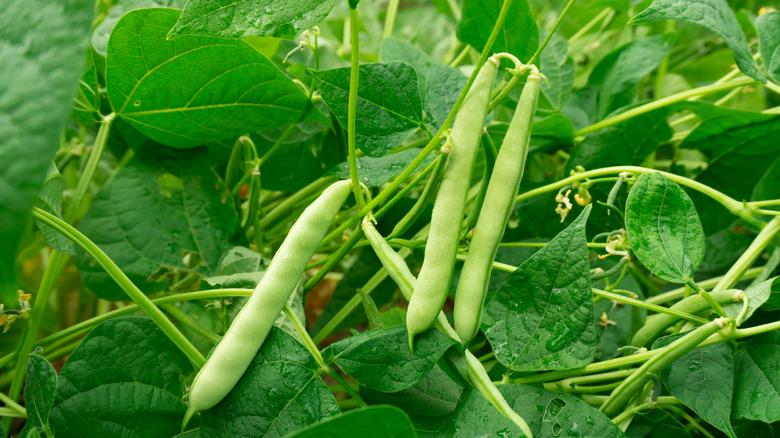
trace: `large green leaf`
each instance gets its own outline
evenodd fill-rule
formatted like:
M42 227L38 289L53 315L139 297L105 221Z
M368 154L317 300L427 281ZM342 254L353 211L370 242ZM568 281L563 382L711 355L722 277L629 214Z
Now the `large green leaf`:
M750 200L753 201L780 199L780 156L770 166L758 182L755 184ZM771 206L769 207L765 207L765 209L778 209L778 206Z
M509 10L505 21L492 48L493 53L508 52L516 56L522 61L527 61L538 48L539 38L537 27L529 6L527 0L514 0ZM462 8L462 18L457 28L457 33L460 40L471 45L479 50L483 49L498 18L503 2L499 0L464 0Z
M597 344L593 322L594 314L585 228L590 210L588 205L575 221L514 271L487 306L483 326L486 335L495 352L496 359L508 368L518 371L533 371L575 368L590 363L594 356Z
M743 73L765 83L766 78L752 57L748 43L734 13L725 0L654 0L649 7L631 19L632 23L639 24L659 20L680 20L695 23L717 33L722 37L734 54L735 61Z
M0 160L3 164L0 174L0 301L15 302L17 285L14 265L18 242L29 222L29 211L50 169L52 159L59 145L59 137L68 117L84 62L84 51L92 20L94 0L65 0L54 2L43 0L13 0L4 3L0 21L0 58L2 62L0 81L3 90L0 94L0 136L3 140L0 149Z
M205 149L177 150L156 145L138 149L135 157L117 173L110 183L102 188L79 227L82 232L105 251L136 285L148 292L165 287L152 275L164 273L164 269L178 269L208 275L218 275L218 261L230 245L230 241L238 227L238 219L225 186L211 168ZM76 258L76 263L90 289L103 298L113 300L127 299L124 293L99 266L95 265L85 253ZM196 253L201 262L196 266L188 266L183 259L187 253Z
M780 83L780 12L776 11L771 11L757 17L755 24L759 37L760 50L762 61L770 76L775 83Z
M366 437L370 436L396 438L415 438L416 434L410 419L404 412L397 408L389 406L371 406L351 411L325 420L290 436L289 438L306 438L339 437Z
M401 174L414 159L418 155L421 150L416 148L412 148L401 152L376 158L368 157L358 157L357 162L358 172L361 182L370 187L379 187L391 179ZM349 179L350 175L349 164L345 162L327 172L326 175L335 175L342 179ZM422 162L420 167L423 167L431 162L436 156L430 155Z
M522 417L526 420L535 437L551 438L570 437L585 437L616 438L624 436L620 429L603 414L583 401L570 395L543 389L539 386L523 385L502 385L498 388L510 406Z
M679 147L701 151L710 159L706 169L696 176L696 180L739 200L750 199L756 185L768 171L780 152L780 143L776 141L780 132L780 116L719 108L711 105L700 104L692 108L703 121L685 140ZM704 231L710 234L727 227L734 221L734 217L719 203L713 199L694 191L691 196L703 220Z
M150 8L128 12L116 25L109 41L107 52L107 92L115 112L147 136L166 145L185 148L240 135L248 132L295 123L307 114L308 102L306 95L268 59L242 40L195 36L187 36L168 41L165 36L178 17L180 11L164 8ZM317 110L309 109L308 114L319 114Z
M367 331L332 344L323 351L323 357L357 380L362 385L383 392L396 392L407 388L419 382L432 370L436 363L451 346L455 344L454 340L436 330L429 330L420 335L415 341L415 354L411 353L408 347L408 334L405 327L393 327Z
M181 9L187 4L187 0L118 0L103 20L95 28L92 33L91 40L91 45L95 52L104 57L107 55L107 45L113 29L122 16L131 11L138 9L159 7Z
M425 378L411 387L392 393L380 392L364 386L360 386L360 395L368 404L388 404L396 406L411 414L434 417L445 415L455 410L464 388L451 379L439 366L435 366ZM406 323L402 319L401 324Z
M596 116L599 120L612 112L631 103L635 99L637 87L641 79L656 69L672 48L674 34L668 34L638 39L622 46L610 53L595 66L588 79L588 87L594 87L597 93L596 104Z
M630 190L626 205L625 221L627 233L632 249L637 257L652 273L665 280L676 283L684 283L692 278L703 258L705 246L705 239L700 220L692 201L679 185L657 172L642 174Z
M691 438L691 435L684 425L663 409L652 409L647 412L636 415L625 433L628 438L667 438L671 437L678 438Z
M770 423L780 420L780 333L774 331L756 337L746 344L744 350L738 352L734 357L734 362L737 368L734 394L733 413L734 417L760 421Z
M110 320L93 329L69 357L59 376L55 404L49 420L58 437L83 437L87 430L90 436L116 436L146 438L168 438L179 433L186 408L181 399L185 390L181 379L193 371L188 359L151 320L139 317L125 317Z
M170 39L183 35L206 35L233 38L252 36L268 36L286 39L293 39L306 30L317 24L327 16L336 4L336 0L191 0L186 5L178 21L169 34Z
M696 413L703 419L731 437L736 438L730 423L730 416L732 408L732 397L734 382L734 368L731 349L727 344L715 344L690 351L678 359L668 368L663 371L662 378L665 386L671 394L677 398Z
M459 438L486 437L524 437L523 433L516 424L498 412L494 406L475 390L468 388L463 393L455 410L446 415L436 417L419 415L415 413L411 415L419 438L442 438L446 437Z
M274 328L246 371L234 388L219 404L201 414L200 438L219 438L229 436L233 438L281 437L339 413L337 402L320 377L317 363L305 347L284 331Z
M359 148L369 156L378 157L386 154L398 145L412 133L423 125L423 116L422 103L415 70L412 66L399 62L365 64L360 66L357 97L356 141ZM323 98L342 126L346 130L348 122L348 108L350 81L350 68L340 68L311 73L320 81L320 91Z
M540 56L540 68L544 73L550 86L543 86L541 91L552 108L556 110L560 110L570 97L575 76L574 62L569 55L569 45L567 40L557 34L554 34ZM544 30L540 30L540 40L547 36L548 31Z
M445 120L451 110L467 80L458 69L440 63L412 44L393 38L386 38L383 42L380 54L381 59L386 62L398 61L408 63L416 70L418 83L426 115L426 121L434 130L438 130Z

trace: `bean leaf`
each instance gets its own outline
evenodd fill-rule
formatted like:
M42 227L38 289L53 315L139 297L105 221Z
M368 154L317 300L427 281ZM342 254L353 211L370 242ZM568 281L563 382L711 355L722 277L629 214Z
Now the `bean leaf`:
M217 275L219 259L231 245L230 240L238 227L238 219L225 186L210 167L209 157L204 148L182 151L153 144L138 150L134 158L123 167L110 182L102 188L78 228L106 252L137 286L148 293L166 286L156 282L166 269L180 269L205 275ZM83 253L76 258L76 263L89 288L104 299L115 300L127 299L125 294L103 270L92 262L90 257ZM187 253L196 253L200 263L193 267L184 263L183 258Z
M32 353L29 357L25 387L25 403L27 411L27 421L24 430L19 436L26 436L25 432L30 433L34 430L42 436L54 436L49 426L49 416L54 403L57 386L57 373L51 364L44 357Z
M325 18L336 4L336 0L301 0L295 1L279 0L192 0L186 4L180 18L168 34L169 38L175 38L182 35L206 35L230 38L238 38L250 36L268 36L286 39L293 39Z
M527 61L538 48L539 37L536 23L526 0L513 0L504 23L492 47L492 53L509 52L516 56L522 61ZM482 51L498 18L503 2L499 0L464 0L462 8L462 19L457 28L457 33L460 40L470 45Z
M396 406L411 414L427 416L438 416L445 415L455 410L464 388L449 377L439 366L435 366L425 378L409 388L393 393L380 392L364 386L360 387L360 395L368 404L388 404Z
M693 278L694 273L703 259L705 244L705 239L700 220L692 201L679 185L657 172L642 174L630 190L626 205L625 223L628 236L632 249L641 262L656 276L673 283L684 283Z
M652 4L633 18L631 22L638 24L660 20L676 19L695 23L719 34L725 41L734 54L735 61L743 73L762 82L766 82L766 77L761 71L752 56L745 36L734 13L725 0L654 0Z
M737 370L734 394L733 413L734 417L760 421L770 423L780 420L780 333L775 331L760 335L752 339L745 345L744 350L740 351L733 357Z
M45 181L38 199L36 206L49 213L61 218L63 188L63 177L56 169ZM70 239L50 226L40 221L35 222L47 243L55 250L64 254L75 255L76 251L74 246Z
M105 58L107 51L107 47L109 39L114 28L118 21L127 13L134 10L146 8L156 8L154 7L181 9L187 4L187 0L119 0L111 9L107 15L97 26L94 30L91 37L91 48L98 54Z
M2 95L0 99L0 136L3 140L0 149L0 193L0 291L0 300L10 303L16 300L17 286L14 264L19 240L23 235L30 217L29 212L50 169L52 160L58 148L60 135L68 117L84 63L84 52L92 21L94 0L65 0L54 2L43 0L12 0L3 4L3 11L0 15L0 47Z
M113 30L107 51L107 92L113 108L117 114L147 136L168 146L187 148L243 134L248 132L295 123L307 114L321 115L318 110L309 108L307 96L269 60L244 41L212 37L188 36L168 41L165 36L180 15L178 10L160 8L134 10L122 17Z
M236 438L252 438L260 436L284 436L339 413L336 400L320 377L317 363L305 347L283 330L274 328L246 371L234 388L219 404L201 414L200 438L205 438L230 436Z
M186 407L182 401L184 387L181 382L182 375L190 374L193 370L189 360L150 319L139 317L124 317L110 320L93 329L69 357L60 373L55 402L49 421L59 437L82 437L87 430L91 436L115 436L119 430L127 437L166 438L179 434Z
M324 436L341 437L352 437L369 436L403 438L415 438L416 434L410 419L404 412L397 408L389 406L370 406L364 408L347 412L327 419L290 436L289 438L320 438Z
M363 152L372 157L378 157L384 155L397 146L415 130L423 125L422 103L415 70L412 66L399 62L365 64L360 66L357 97L357 113L361 115L356 121L356 136L357 144ZM310 73L320 81L320 91L323 98L343 128L347 130L350 80L350 68L341 68Z
M780 12L776 11L770 11L759 16L756 20L756 28L758 32L761 57L762 61L770 76L776 83L780 83Z
M597 342L593 323L594 313L585 227L590 211L590 204L573 223L515 270L487 306L483 324L483 328L499 362L514 371L532 371L565 369L583 366L591 362L595 354Z
M381 392L396 392L414 385L427 375L446 351L456 342L437 330L429 330L415 338L415 354L411 353L408 347L408 334L405 327L392 327L367 331L335 343L331 345L323 351L323 357L330 362L335 364L345 372L355 378L360 384Z
M706 421L716 427L730 437L736 438L730 422L735 371L730 347L726 344L715 344L690 351L678 359L668 368L663 371L662 379L666 388L677 398Z

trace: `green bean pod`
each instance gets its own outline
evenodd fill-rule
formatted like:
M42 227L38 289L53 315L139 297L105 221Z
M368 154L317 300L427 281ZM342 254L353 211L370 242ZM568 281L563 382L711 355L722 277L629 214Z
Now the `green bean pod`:
M339 181L327 188L301 215L289 232L254 291L193 381L189 395L189 405L184 421L185 426L194 413L212 408L230 392L242 376L261 347L278 316L299 282L307 265L330 227L341 207L351 192L350 181Z
M670 344L650 359L627 378L612 392L600 409L605 415L612 416L624 409L635 395L644 388L647 383L684 354L698 347L702 342L722 328L733 321L727 318L719 318L701 326Z
M416 287L409 303L406 321L409 333L410 349L415 335L428 329L434 321L442 308L447 295L454 266L457 251L472 167L482 133L493 84L497 70L497 62L490 59L482 67L457 114L450 137L451 148L434 205L431 221L430 231L422 267L416 283Z
M632 345L639 347L645 346L668 327L680 320L677 316L665 313L659 313L648 316L644 324L634 335L631 341ZM670 309L694 315L711 308L705 299L699 294L694 294L674 304ZM711 297L718 303L723 304L733 302L733 298L736 290L729 289L710 293Z
M540 90L540 76L532 73L528 77L514 115L498 154L469 247L469 251L462 270L455 296L454 315L455 328L461 339L463 348L467 347L478 331L481 323L484 302L493 261L513 207L522 177L529 147L531 128Z

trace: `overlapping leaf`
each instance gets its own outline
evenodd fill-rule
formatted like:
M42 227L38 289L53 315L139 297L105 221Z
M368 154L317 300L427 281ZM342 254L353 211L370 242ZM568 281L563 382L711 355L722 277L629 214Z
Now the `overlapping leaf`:
M173 38L183 35L205 35L235 38L250 36L268 36L292 40L305 30L317 24L327 16L336 4L336 0L300 0L296 1L282 0L191 0L186 4L180 18L170 32L168 37Z
M642 174L632 187L627 200L625 221L627 233L632 249L641 262L654 274L670 282L683 283L693 278L694 273L703 259L705 243L701 222L692 201L679 185L657 172Z
M317 363L305 347L283 330L274 328L246 371L234 388L219 404L201 414L200 438L218 438L229 436L236 438L252 438L260 436L284 436L339 413L336 400L320 377Z
M94 2L89 0L65 0L54 2L43 0L13 0L5 3L0 17L0 58L3 64L0 74L3 92L0 101L0 137L3 141L0 151L0 162L4 163L0 171L0 273L0 301L15 302L17 289L14 265L18 242L27 226L30 210L48 172L59 144L58 139L68 117L84 63L84 51L92 20Z
M631 21L638 24L659 20L681 20L695 23L719 34L725 41L734 54L735 61L743 73L765 83L766 77L760 70L752 56L746 38L734 13L725 0L654 0L649 7L634 17Z
M144 134L161 143L174 147L187 148L263 129L291 124L309 116L317 117L319 111L309 107L307 96L268 59L242 40L195 36L188 36L168 41L165 36L180 15L178 10L160 8L134 10L122 17L113 30L107 51L107 92L115 112Z
M356 141L359 148L371 157L378 157L386 154L398 145L412 133L423 125L422 103L415 70L412 66L399 62L365 64L360 66L357 97ZM348 107L350 83L350 68L341 68L311 73L320 81L320 94L345 130L348 124Z
M509 278L499 289L492 301L487 305L483 325L487 337L499 361L512 370L527 371L566 369L585 365L591 362L595 353L597 343L593 324L594 312L590 279L588 254L585 227L590 210L589 205L575 221L513 272Z

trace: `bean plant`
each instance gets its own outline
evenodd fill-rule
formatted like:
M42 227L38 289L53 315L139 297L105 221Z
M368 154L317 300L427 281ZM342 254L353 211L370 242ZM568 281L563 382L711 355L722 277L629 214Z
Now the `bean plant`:
M780 434L780 225L780 16L770 0L653 0L8 0L0 14L0 334L0 429L3 437L482 437L768 437Z

